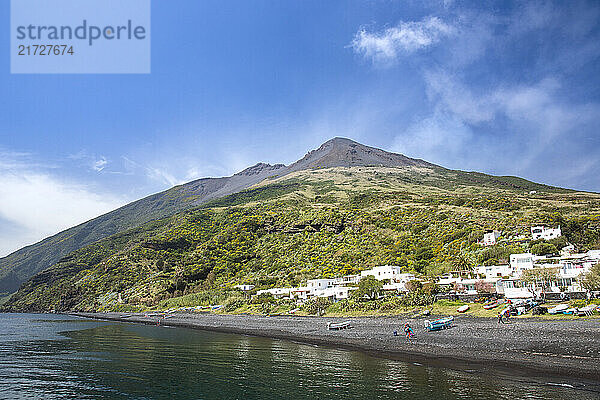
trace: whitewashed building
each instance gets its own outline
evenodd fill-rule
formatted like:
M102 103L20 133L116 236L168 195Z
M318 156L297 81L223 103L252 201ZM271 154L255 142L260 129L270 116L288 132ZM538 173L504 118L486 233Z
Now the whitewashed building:
M308 280L307 283L307 287L310 291L323 290L333 286L334 284L334 279L314 279L312 280Z
M493 231L484 233L483 240L483 245L486 246L491 246L496 244L499 237L500 237L501 233L500 231L495 230Z
M530 253L520 253L516 254L510 254L510 266L513 271L512 275L520 276L523 270L530 269L534 268L534 263L539 257L536 256Z
M490 279L504 277L508 277L513 275L514 270L511 265L493 265L491 266L479 266L475 268L475 273L480 276L484 277L486 279Z
M275 297L277 298L281 298L290 297L290 294L293 288L273 288L269 289L261 290L257 291L257 295L267 294L271 294Z
M247 284L248 285L235 285L234 287L242 291L249 291L253 289L256 286Z
M535 226L531 227L531 231L532 239L535 240L541 239L548 240L556 238L561 236L561 227L555 228L550 228L543 226Z
M377 266L370 270L361 271L361 278L364 278L368 276L372 276L376 279L381 281L386 280L392 280L398 275L402 273L401 267L397 266L390 266L386 265L384 266Z

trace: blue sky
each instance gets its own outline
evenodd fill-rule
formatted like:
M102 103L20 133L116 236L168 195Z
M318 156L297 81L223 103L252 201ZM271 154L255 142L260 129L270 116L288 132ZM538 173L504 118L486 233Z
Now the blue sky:
M505 175L516 175L540 182L583 190L600 191L600 5L596 2L564 2L360 1L238 1L152 0L152 73L147 75L10 75L9 28L0 31L0 86L4 100L0 105L0 256L135 199L196 178L229 175L257 162L290 163L333 136L340 136L449 167ZM9 1L0 1L0 20L8 27Z

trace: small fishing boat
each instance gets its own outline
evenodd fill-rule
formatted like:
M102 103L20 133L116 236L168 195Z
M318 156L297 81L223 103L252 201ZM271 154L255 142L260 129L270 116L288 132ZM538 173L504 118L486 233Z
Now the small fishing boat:
M328 330L337 330L346 329L350 327L350 321L343 321L345 322L340 322L336 323L332 322L327 323L327 326Z
M469 310L469 305L464 305L462 306L457 308L457 312L462 313L463 313Z
M553 315L556 314L561 314L568 309L569 309L569 306L566 304L560 304L548 310L548 313Z
M491 301L484 304L483 303L483 308L486 309L492 309L498 307L500 304L501 303L497 300L493 301Z
M598 305L592 304L591 304L584 307L578 309L577 315L580 316L591 316L595 310L596 311L598 309Z
M482 307L485 309L492 309L498 306L499 305L497 301L493 301L485 303L484 303Z
M223 305L213 305L215 306L211 306L211 310L217 310L223 307Z
M425 321L424 322L425 329L431 332L432 331L436 331L449 328L452 324L454 317L445 317L447 318L442 318L432 321L427 320Z

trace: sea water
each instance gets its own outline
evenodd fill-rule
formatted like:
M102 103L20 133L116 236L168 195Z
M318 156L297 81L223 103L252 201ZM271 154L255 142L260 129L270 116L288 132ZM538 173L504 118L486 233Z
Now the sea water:
M600 394L591 387L568 381L554 381L535 380L517 376L491 376L487 374L426 366L374 357L358 352L314 346L279 340L178 328L90 320L68 316L36 314L0 314L0 399L312 399L580 399L598 399Z

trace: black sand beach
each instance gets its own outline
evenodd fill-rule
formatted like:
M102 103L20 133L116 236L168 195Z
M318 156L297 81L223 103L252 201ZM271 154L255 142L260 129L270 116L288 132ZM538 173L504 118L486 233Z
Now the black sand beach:
M576 378L600 383L600 319L557 320L551 321L531 318L514 320L507 324L499 324L492 319L457 316L453 328L436 332L426 332L422 327L425 318L408 319L396 317L325 318L290 316L225 315L185 313L175 313L166 319L160 319L161 325L234 333L290 340L312 344L333 346L363 351L372 355L428 365L500 373L507 373L526 376ZM77 316L100 319L151 324L156 324L159 317L141 314L107 313L76 313ZM336 322L351 320L351 329L332 331L327 330L327 322ZM405 322L409 322L417 334L410 341L403 336L402 328ZM399 336L392 335L396 329Z

